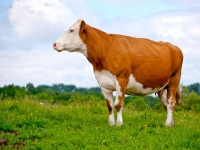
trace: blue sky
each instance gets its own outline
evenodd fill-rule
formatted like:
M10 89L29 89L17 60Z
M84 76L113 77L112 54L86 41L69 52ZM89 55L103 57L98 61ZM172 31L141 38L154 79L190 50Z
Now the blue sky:
M159 0L149 1L145 0L130 2L132 1L123 3L119 2L118 4L113 4L114 0L113 2L100 1L89 0L85 3L94 11L98 11L97 12L104 15L102 16L107 19L113 18L114 17L130 15L134 18L147 16L152 14L162 12L160 11L171 10L181 8L181 6L172 5L164 2L164 1Z
M197 48L200 47L200 0L154 0L150 1L144 0L103 0L99 1L89 0L76 1L72 0L0 0L0 7L0 86L11 84L24 85L30 82L36 85L45 84L50 85L54 83L74 84L80 87L92 87L98 85L93 73L92 67L83 55L75 53L70 53L66 52L58 53L52 48L52 43L72 24L79 18L83 18L90 25L100 29L109 33L117 33L137 37L148 38L157 41L167 41L181 48L184 54L183 72L182 74L181 83L185 85L191 84L195 82L200 82L200 50Z

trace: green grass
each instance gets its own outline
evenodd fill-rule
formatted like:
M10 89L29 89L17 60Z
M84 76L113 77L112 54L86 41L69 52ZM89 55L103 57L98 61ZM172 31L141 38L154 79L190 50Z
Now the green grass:
M146 149L151 150L171 149L175 150L200 149L200 118L198 113L183 111L174 112L174 117L176 125L173 127L165 127L164 124L166 117L166 113L164 112L160 113L155 111L148 110L144 111L136 111L131 109L131 107L125 107L123 113L124 125L119 127L115 126L108 126L108 114L105 101L90 100L86 101L69 102L64 105L60 104L54 104L42 103L26 98L22 100L12 100L8 99L0 101L0 140L4 139L8 140L7 146L0 146L0 148L7 149L13 149L14 145L18 145L22 149L52 150L56 149L60 150L65 149L103 149L113 150L118 149L131 149L129 150L137 149L142 150Z

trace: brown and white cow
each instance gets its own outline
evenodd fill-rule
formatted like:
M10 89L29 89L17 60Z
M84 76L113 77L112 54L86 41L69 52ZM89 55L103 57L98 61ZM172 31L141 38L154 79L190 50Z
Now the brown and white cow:
M172 114L176 103L178 105L179 95L179 86L183 57L181 50L177 47L169 43L161 42L156 42L148 39L138 38L116 34L108 34L93 27L87 24L81 19L79 19L59 38L53 43L53 48L59 52L65 50L71 52L79 52L83 54L93 66L94 73L103 94L105 96L109 113L109 125L123 125L122 111L124 102L125 94L134 95L139 95L143 96L154 93L158 93L167 111L167 119L165 125L169 126L174 125ZM114 111L114 107L117 112L117 120L115 123ZM116 91L116 97L115 102L113 99L113 91Z

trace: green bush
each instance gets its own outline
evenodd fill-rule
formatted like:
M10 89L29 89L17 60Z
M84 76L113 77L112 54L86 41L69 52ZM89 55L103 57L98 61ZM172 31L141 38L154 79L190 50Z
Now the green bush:
M200 96L196 94L193 90L187 97L183 102L182 100L182 105L183 109L190 110L197 112L200 112Z
M148 105L146 104L143 97L142 97L136 96L138 97L133 97L131 100L130 97L127 103L126 101L126 107L130 108L130 109L142 111L148 109L149 109Z

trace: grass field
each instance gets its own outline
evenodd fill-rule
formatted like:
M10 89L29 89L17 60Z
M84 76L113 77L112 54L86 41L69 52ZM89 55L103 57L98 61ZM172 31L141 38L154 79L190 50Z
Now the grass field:
M117 126L108 126L108 114L105 101L98 101L94 100L70 102L64 105L60 104L53 104L43 103L26 98L22 100L14 100L6 99L0 101L0 149L12 149L16 148L27 149L47 150L78 149L103 149L101 150L108 149L112 150L123 149L128 149L133 150L137 149L142 150L146 149L151 150L171 149L176 150L185 150L189 149L200 150L200 114L186 111L178 111L174 113L174 117L176 125L173 127L165 127L164 124L166 117L166 112L158 112L151 110L141 111L137 111L125 106L123 113L124 121L124 125L119 127Z

